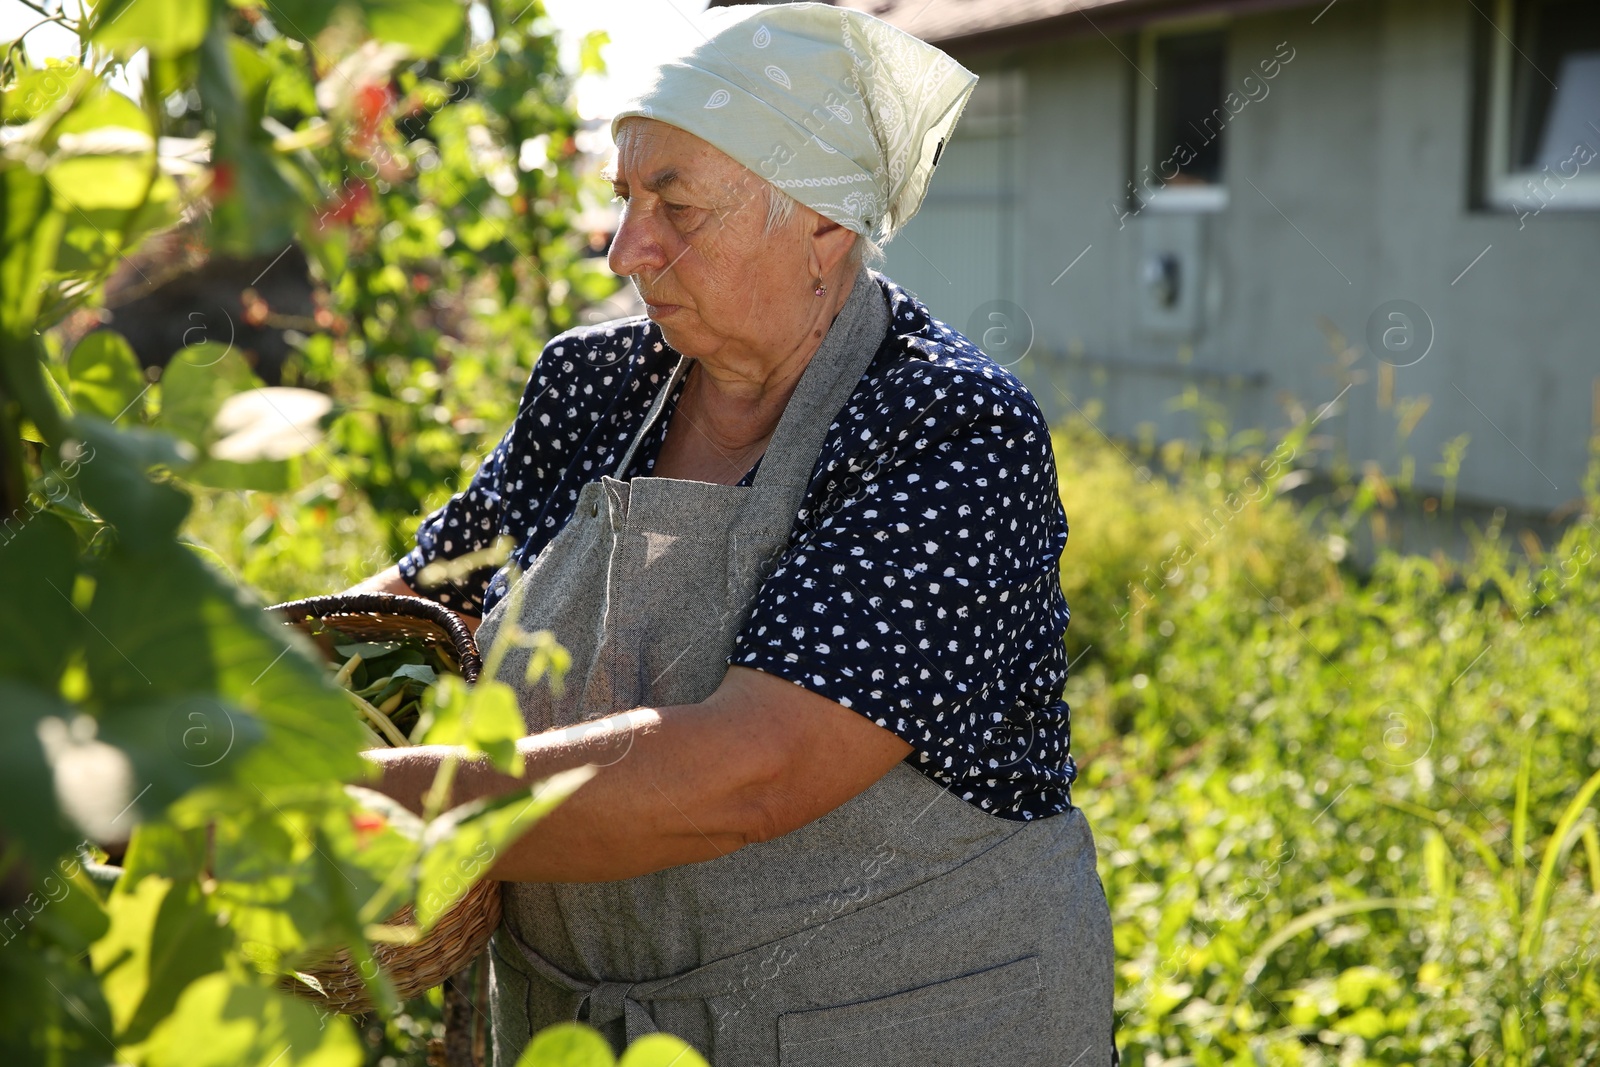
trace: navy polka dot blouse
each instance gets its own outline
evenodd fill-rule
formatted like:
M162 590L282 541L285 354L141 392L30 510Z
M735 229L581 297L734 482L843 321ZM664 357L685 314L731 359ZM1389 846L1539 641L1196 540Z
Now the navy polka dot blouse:
M891 309L890 331L827 435L786 549L758 593L728 662L780 676L859 712L914 746L909 761L939 784L990 814L1020 821L1067 811L1074 777L1068 707L1060 697L1068 666L1063 641L1070 614L1059 587L1058 559L1068 538L1047 425L1027 388L969 341L933 317L914 295L876 274ZM511 565L523 571L573 514L581 485L613 473L677 357L649 319L633 318L570 331L550 341L536 364L514 424L463 491L423 521L399 572L414 588L423 565L484 549L504 534L515 542ZM425 593L461 613L481 616L506 594L508 570L487 568ZM678 397L674 394L622 477L650 474Z

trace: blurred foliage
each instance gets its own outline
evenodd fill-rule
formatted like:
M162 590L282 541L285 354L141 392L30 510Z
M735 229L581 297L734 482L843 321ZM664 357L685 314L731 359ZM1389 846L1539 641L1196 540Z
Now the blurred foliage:
M271 617L195 533L212 532L235 560L256 545L269 567L361 570L373 562L336 554L347 543L385 561L407 538L426 497L454 479L484 428L506 420L542 338L573 323L577 309L616 284L585 257L569 86L539 5L428 0L355 0L341 4L110 0L85 9L38 8L41 18L78 34L79 55L38 65L15 43L0 54L0 725L0 990L0 1063L354 1066L368 1059L422 1063L437 1032L438 993L402 1006L370 955L385 918L407 902L431 925L506 844L577 784L552 782L531 805L524 796L416 817L366 789L361 730L310 643ZM314 320L294 323L300 348L286 387L262 388L243 352L201 332L147 373L122 336L52 327L100 307L121 276L145 274L175 237L221 256L280 256L296 241L307 251L321 296ZM349 949L381 1011L363 1030L284 990L286 972L337 946ZM447 738L507 765L503 686L487 682L429 709ZM247 289L246 313L266 322L275 312ZM340 538L342 520L361 522L360 537Z

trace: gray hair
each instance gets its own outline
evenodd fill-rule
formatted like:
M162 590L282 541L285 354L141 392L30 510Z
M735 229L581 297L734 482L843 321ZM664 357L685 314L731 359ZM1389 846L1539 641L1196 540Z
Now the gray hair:
M768 182L768 209L764 232L769 236L791 223L799 202L776 185ZM869 234L858 234L849 254L849 261L856 265L877 265L883 261L883 245Z

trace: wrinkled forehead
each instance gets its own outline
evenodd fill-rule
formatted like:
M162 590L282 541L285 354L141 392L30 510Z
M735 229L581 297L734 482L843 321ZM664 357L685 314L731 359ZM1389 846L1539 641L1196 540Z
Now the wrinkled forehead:
M617 153L603 175L609 180L643 186L654 191L669 185L682 189L717 194L751 194L763 183L759 176L706 141L675 126L653 119L630 117L619 123L616 135Z

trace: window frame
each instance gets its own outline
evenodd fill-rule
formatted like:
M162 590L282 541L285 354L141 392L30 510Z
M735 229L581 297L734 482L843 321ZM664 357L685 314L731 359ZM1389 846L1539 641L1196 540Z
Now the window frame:
M1529 182L1537 183L1546 171L1513 168L1511 150L1514 63L1523 60L1515 46L1515 17L1518 0L1495 0L1491 22L1493 29L1489 44L1484 153L1480 173L1483 205L1494 211L1537 214L1545 210L1576 212L1600 212L1600 159L1583 165L1574 177L1554 176L1563 183L1556 194L1544 201L1526 187ZM1589 145L1600 152L1600 133Z
M1147 79L1157 71L1157 45L1162 37L1185 36L1231 28L1233 21L1226 14L1213 14L1164 20L1144 26L1139 33L1135 101L1134 144L1132 176L1135 188L1125 192L1131 204L1142 201L1145 210L1160 212L1211 213L1225 211L1230 201L1230 187L1228 183L1229 153L1224 149L1220 178L1216 183L1200 186L1170 186L1155 190L1144 189L1139 180L1147 167L1159 178L1157 152L1154 143L1156 115L1156 91ZM1222 64L1225 85L1228 72L1228 52L1225 48Z

